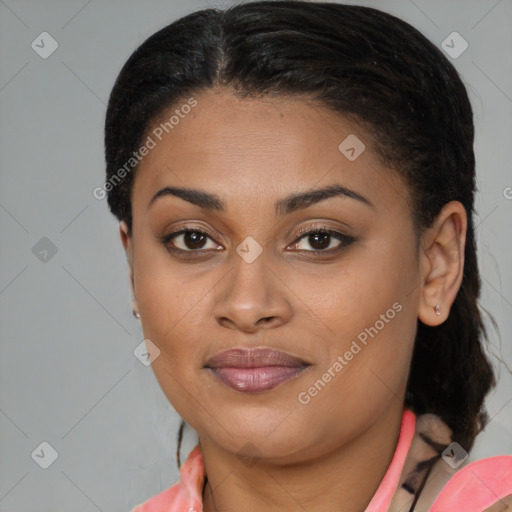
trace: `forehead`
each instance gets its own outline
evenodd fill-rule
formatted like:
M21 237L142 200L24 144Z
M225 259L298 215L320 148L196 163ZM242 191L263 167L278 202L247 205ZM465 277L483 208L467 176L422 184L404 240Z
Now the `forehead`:
M357 125L340 115L305 98L272 97L239 99L230 91L216 90L193 96L195 104L191 109L182 106L193 104L187 98L179 102L153 122L145 137L153 139L152 148L143 159L136 174L132 201L149 201L151 196L161 188L171 184L179 186L207 189L222 197L234 194L250 201L262 195L281 196L288 192L336 183L363 190L366 196L384 200L389 193L404 193L402 184L393 171L383 168L374 150L370 136Z

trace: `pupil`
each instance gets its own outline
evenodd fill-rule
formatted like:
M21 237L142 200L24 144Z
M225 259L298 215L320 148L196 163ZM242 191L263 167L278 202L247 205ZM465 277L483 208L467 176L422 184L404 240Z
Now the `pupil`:
M319 243L316 241L312 244L310 240L310 245L316 249L321 249L329 246L329 240L330 234L321 233L319 234L310 235L310 239L314 239L316 240L319 238L322 240Z
M204 241L205 236L199 233L194 232L190 232L185 234L185 243L189 249L198 248L202 247L202 245Z

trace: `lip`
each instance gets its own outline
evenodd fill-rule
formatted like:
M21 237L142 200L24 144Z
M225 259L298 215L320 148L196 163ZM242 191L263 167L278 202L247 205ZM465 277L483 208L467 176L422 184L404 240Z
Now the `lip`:
M297 376L310 366L308 363L288 353L269 347L257 347L253 348L237 348L224 351L215 355L207 361L205 368L209 369L213 375L226 385L237 391L248 393L256 393L269 390Z

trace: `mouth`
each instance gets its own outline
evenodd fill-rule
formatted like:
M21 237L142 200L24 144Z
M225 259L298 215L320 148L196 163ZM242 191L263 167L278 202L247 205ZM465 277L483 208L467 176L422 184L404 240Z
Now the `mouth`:
M272 389L279 385L296 377L311 365L310 364L290 354L268 347L257 347L255 348L238 348L224 351L214 356L207 361L205 368L209 369L213 376L224 384L237 391L247 393L258 393Z

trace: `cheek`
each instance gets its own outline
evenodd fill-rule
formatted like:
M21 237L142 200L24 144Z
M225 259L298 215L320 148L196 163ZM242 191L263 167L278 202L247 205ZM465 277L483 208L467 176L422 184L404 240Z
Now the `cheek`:
M345 339L353 337L379 320L381 314L385 314L398 301L403 307L415 299L414 290L418 288L419 273L412 249L413 243L405 234L400 238L398 233L383 234L379 236L363 241L340 266L340 271L334 270L326 284L321 303L326 304L324 309L317 309L325 321L330 326ZM395 317L395 311L391 310L387 316ZM385 323L388 332L389 322ZM405 317L403 311L400 316Z
M370 318L362 328L345 327L346 336L340 335L338 342L331 344L329 358L304 384L301 397L306 423L314 426L316 438L314 442L320 443L327 439L338 439L350 434L350 429L355 425L371 425L375 418L393 403L402 402L409 370L415 331L416 319L411 308L407 308L406 303L395 304L395 309L386 307L364 312ZM316 418L329 418L329 422L319 423ZM388 323L378 317L382 312ZM345 316L346 324L351 322Z
M330 285L332 291L329 295L332 302L331 307L323 312L322 320L335 332L334 342L329 344L329 356L319 369L319 374L330 369L337 375L329 385L334 393L342 393L355 407L358 403L365 403L370 399L377 403L401 392L409 368L417 324L417 291L414 287L419 277L412 250L413 244L406 236L370 242L343 268L343 274L337 275ZM324 396L326 408L330 399ZM341 364L332 368L337 361Z
M199 347L193 326L204 313L201 300L206 288L193 285L185 277L182 272L177 271L177 265L171 263L165 254L161 255L158 250L147 249L139 251L135 258L134 281L137 301L141 319L144 338L152 341L161 352L151 365L154 374L164 394L183 419L190 424L194 423L195 413L194 398L197 394L196 384L197 376L197 367L201 359L199 355Z
M178 265L171 263L169 256L159 247L143 241L139 243L134 256L134 287L145 337L151 339L160 349L163 355L175 360L176 353L184 350L189 346L184 338L183 326L194 314L194 308L200 304L200 296L197 289L190 285L179 270Z

